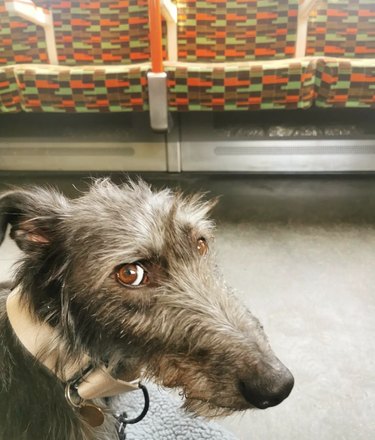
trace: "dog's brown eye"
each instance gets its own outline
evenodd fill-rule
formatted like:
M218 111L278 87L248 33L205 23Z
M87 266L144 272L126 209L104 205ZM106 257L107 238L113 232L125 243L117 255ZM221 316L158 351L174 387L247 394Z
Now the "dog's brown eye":
M208 245L205 239L203 238L199 238L197 242L197 247L198 251L201 256L205 256L207 254L208 250Z
M148 284L149 281L146 270L138 263L134 263L132 264L126 264L122 266L117 270L116 275L118 281L122 284L126 286L130 286L134 287L142 285Z

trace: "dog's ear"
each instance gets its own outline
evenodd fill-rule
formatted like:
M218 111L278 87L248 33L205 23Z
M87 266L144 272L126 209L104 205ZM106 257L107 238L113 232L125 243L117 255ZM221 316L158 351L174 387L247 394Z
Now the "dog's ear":
M59 222L64 211L67 206L67 199L54 190L49 190L36 188L25 190L15 190L0 195L0 244L3 242L8 224L12 225L10 235L16 242L19 247L26 252L30 249L48 245L53 241L53 236L56 229L56 223Z

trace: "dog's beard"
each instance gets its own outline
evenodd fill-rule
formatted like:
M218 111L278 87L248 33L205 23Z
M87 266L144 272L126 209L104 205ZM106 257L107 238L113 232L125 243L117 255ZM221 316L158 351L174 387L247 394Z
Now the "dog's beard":
M196 398L191 398L187 397L184 401L182 408L188 412L194 415L207 418L214 418L225 417L230 415L241 410L241 408L235 408L214 402L208 400ZM244 407L242 410L249 409Z

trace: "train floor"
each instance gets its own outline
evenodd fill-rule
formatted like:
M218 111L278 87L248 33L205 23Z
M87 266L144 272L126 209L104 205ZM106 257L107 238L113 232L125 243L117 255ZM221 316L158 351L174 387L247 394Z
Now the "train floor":
M213 213L217 223L217 231L215 248L219 264L228 282L237 289L242 300L263 323L273 349L295 375L295 387L289 398L279 406L262 411L256 409L219 421L242 440L368 440L374 439L375 427L375 175L300 176L180 175L151 174L144 177L157 187L166 186L179 187L188 192L199 191L209 192L208 196L220 195L220 201ZM55 184L68 194L75 194L88 183L79 175L24 175L8 173L0 176L0 191L7 186L29 183L42 183ZM0 280L7 278L19 252L8 239L0 249ZM124 177L117 174L112 177L117 181Z

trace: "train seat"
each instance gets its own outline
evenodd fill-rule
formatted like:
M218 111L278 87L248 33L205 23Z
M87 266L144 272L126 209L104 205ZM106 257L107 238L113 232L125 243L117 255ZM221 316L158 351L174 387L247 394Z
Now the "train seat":
M310 56L318 57L316 76L316 105L320 107L345 107L349 108L362 107L375 107L375 2L371 0L327 0L318 3L318 7L311 12L309 19L306 54Z
M178 20L177 40L178 50L178 61L165 61L164 66L168 76L169 98L169 110L174 111L207 110L243 110L308 108L313 104L315 77L315 60L308 58L294 58L296 43L298 11L298 0L246 0L177 0Z
M28 63L48 63L48 58L46 50L44 33L42 28L18 16L14 13L7 11L4 0L0 0L0 112L16 112L21 110L21 96L16 77L14 73L14 69L17 64Z
M140 111L147 110L147 79L146 75L150 68L148 17L148 7L147 0L102 0L95 2L88 1L50 0L5 0L0 9L2 23L11 31L8 40L10 51L16 54L20 44L25 47L26 57L11 55L4 57L4 46L0 50L3 56L0 73L4 78L4 87L8 87L8 93L2 93L2 109L9 111L21 108L29 112L109 112ZM32 37L24 39L21 43L19 37L13 35L18 29L21 21L24 35L31 29ZM52 16L52 32L48 33L44 22ZM39 52L34 54L29 53L30 43L37 45ZM28 14L27 20L18 16ZM30 19L41 25L30 24ZM15 103L10 103L13 94Z

